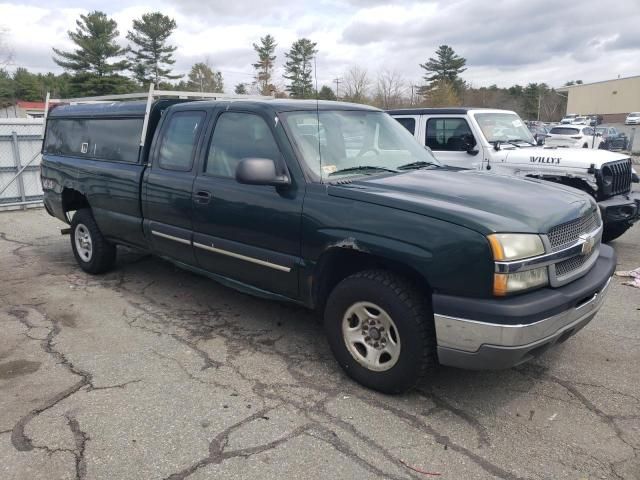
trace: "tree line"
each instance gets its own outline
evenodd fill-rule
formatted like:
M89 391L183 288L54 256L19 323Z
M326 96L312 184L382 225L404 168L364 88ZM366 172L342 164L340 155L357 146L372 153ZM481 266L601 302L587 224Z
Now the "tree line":
M252 45L256 55L253 80L235 85L233 91L237 94L257 94L281 97L341 100L374 105L384 109L414 106L440 107L461 105L512 109L527 119L558 120L565 111L566 98L545 84L532 83L503 88L492 85L488 87L475 87L462 79L461 75L466 69L466 58L459 56L449 45L441 45L432 57L419 64L424 74L418 85L408 81L395 71L383 70L372 74L359 65L353 65L334 81L335 87L324 85L317 90L314 81L315 59L318 52L316 43L306 38L297 39L284 55L281 78L276 78L275 72L278 64L276 38L268 34ZM146 13L133 21L132 29L125 34L129 45L123 46L117 43L119 32L117 23L103 12L95 11L79 16L75 30L67 32L75 47L71 50L53 49L53 61L64 69L64 73L34 74L20 67L11 74L5 69L10 57L0 31L0 103L8 104L16 100L42 100L48 91L54 97L63 98L137 92L148 89L149 83L166 90L221 92L226 90L222 73L216 70L208 58L193 65L186 76L174 73L176 47L170 43L170 38L177 27L175 20L159 12ZM583 83L577 80L567 85Z

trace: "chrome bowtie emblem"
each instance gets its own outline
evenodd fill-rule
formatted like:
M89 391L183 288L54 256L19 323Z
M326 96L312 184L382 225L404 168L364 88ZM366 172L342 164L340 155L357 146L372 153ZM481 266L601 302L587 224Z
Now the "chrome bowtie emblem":
M584 242L582 245L581 251L582 255L587 255L591 253L595 244L595 238L588 235L584 234L579 236L579 239L583 241Z

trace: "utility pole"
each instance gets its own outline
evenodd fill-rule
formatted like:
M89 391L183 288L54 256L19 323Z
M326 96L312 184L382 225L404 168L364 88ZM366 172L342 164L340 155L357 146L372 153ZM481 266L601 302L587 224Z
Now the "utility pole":
M543 94L539 93L538 98L538 102L537 117L538 122L540 119L540 115L541 103L542 95Z
M414 104L414 100L415 96L414 92L415 90L421 88L419 87L421 86L412 84L410 85L411 89L411 96L410 103L412 107Z
M199 81L200 85L200 91L202 94L203 90L203 75L201 70L199 68L198 71L198 75L197 77Z
M342 81L340 78L336 78L333 80L336 85L336 99L339 100L339 84L343 82Z

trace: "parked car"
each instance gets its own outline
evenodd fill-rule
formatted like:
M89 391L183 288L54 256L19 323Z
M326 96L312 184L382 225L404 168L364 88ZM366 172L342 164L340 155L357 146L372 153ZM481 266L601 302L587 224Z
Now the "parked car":
M385 392L402 392L438 363L472 369L505 368L524 362L580 330L600 309L617 261L613 249L601 244L602 222L595 200L579 190L539 180L512 178L444 166L389 115L372 107L334 102L247 99L243 101L211 101L168 104L158 100L145 115L146 102L57 106L48 114L41 172L46 210L70 225L71 249L81 269L96 275L115 267L116 245L127 245L159 255L179 266L254 295L294 303L323 312L326 332L334 355L347 374L364 385ZM445 124L435 140L447 143L450 124Z
M632 181L638 181L629 155L601 150L548 147L551 137L547 137L545 147L537 146L531 134L515 112L495 109L449 108L418 108L388 111L391 115L406 126L419 142L431 149L436 157L445 164L457 167L480 170L503 175L543 179L578 188L591 195L598 201L604 222L604 240L610 241L620 236L640 218L640 194L632 191ZM562 125L551 129L551 135L556 128L575 136L585 128L594 129L586 126ZM586 140L582 138L571 141Z
M579 117L576 117L571 121L571 125L588 125L590 124L590 120L586 117L582 116L577 116Z
M601 124L602 124L603 118L601 115L592 114L587 116L587 124L591 126L597 126Z
M575 118L579 116L578 114L567 114L561 119L560 123L563 124L571 124Z
M625 120L625 125L636 125L640 124L640 112L632 112L630 113L629 113Z
M595 129L597 134L602 138L602 142L600 143L599 148L612 151L626 150L628 146L628 138L625 133L619 131L614 127L599 127Z
M545 142L546 146L553 147L584 148L589 148L598 149L603 141L602 137L596 135L594 127L583 125L564 125L551 128Z

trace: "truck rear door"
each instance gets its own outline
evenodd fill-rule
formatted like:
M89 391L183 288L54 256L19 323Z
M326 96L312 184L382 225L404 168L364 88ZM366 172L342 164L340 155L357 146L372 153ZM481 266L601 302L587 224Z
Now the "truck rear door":
M207 118L207 111L196 109L190 110L182 108L178 110L168 110L160 126L160 130L151 148L150 157L151 166L146 171L143 183L142 196L145 235L149 240L152 250L156 253L190 265L196 265L192 243L192 217L193 213L192 192L196 166L196 160L202 139L202 134Z
M202 164L197 174L193 189L193 202L194 251L199 266L207 271L271 292L294 298L298 295L298 269L300 265L300 231L304 188L294 182L286 187L239 184L235 178L235 171L240 160L247 158L270 158L286 170L286 161L275 135L274 119L249 111L226 111L218 111L212 133L208 135L207 145L203 147Z

